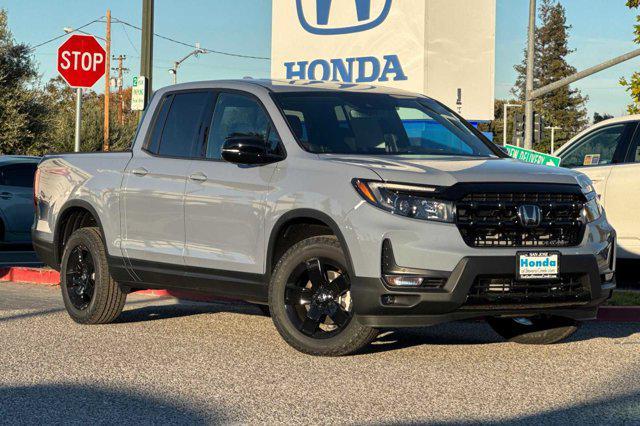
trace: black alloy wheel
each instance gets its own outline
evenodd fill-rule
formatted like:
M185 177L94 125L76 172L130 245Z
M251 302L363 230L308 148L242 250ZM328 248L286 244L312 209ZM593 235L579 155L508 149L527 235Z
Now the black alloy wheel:
M94 296L95 284L95 267L92 255L85 245L79 245L74 247L70 254L65 273L67 277L67 291L69 299L75 308L79 310L86 310Z
M339 333L348 325L352 318L352 307L350 293L350 284L348 275L343 267L333 260L324 258L311 258L294 269L287 281L285 292L285 304L288 317L294 326L301 332L307 336L318 339L329 338Z

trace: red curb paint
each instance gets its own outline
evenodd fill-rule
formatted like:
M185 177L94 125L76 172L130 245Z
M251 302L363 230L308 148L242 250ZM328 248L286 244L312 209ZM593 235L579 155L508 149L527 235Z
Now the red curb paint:
M58 285L60 282L60 277L59 272L51 269L41 268L14 267L10 268L0 269L0 281L6 281L50 285Z

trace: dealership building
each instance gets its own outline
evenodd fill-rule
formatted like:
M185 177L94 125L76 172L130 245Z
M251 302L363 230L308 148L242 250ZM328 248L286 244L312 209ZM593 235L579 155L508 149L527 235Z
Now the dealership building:
M494 84L496 0L273 0L271 78L317 80L363 84L365 91L367 85L389 86L427 95L441 101L474 123L494 119Z

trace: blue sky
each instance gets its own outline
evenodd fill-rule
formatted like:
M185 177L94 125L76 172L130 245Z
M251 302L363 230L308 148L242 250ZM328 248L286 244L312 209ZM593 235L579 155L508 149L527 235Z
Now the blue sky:
M206 48L266 57L270 56L271 4L270 0L156 0L155 32L187 42L199 42ZM140 26L141 1L137 0L0 0L0 7L8 9L10 25L16 39L34 45L61 34L63 27L77 27L104 15L107 7L111 8L113 17ZM636 48L632 41L635 14L626 8L624 0L560 0L567 10L568 21L572 26L570 46L578 50L568 59L579 70ZM507 97L515 79L513 65L522 59L526 35L528 0L497 0L496 67L496 97ZM594 111L616 115L624 114L629 97L618 83L620 76L628 76L640 68L640 58L628 62L579 82L577 86L590 98L588 108L591 116ZM179 81L251 76L258 77L269 76L270 61L236 58L208 53L184 62L179 71ZM112 30L112 54L127 54L125 65L136 73L139 68L140 32L114 22ZM155 42L154 88L170 84L171 77L168 71L174 61L188 53L190 49L157 38ZM55 76L55 52L61 40L39 48L34 52L44 79ZM85 29L103 36L105 24L95 23ZM100 91L100 83L93 88Z

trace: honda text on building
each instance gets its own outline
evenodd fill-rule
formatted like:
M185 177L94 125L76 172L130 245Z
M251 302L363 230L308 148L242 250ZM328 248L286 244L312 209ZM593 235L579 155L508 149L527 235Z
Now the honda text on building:
M62 296L70 316L79 323L109 323L119 316L128 293L141 289L160 288L191 289L268 305L276 328L287 342L300 351L318 355L343 355L362 349L384 328L424 326L461 319L484 318L503 337L521 343L554 343L572 334L581 320L592 319L614 288L615 235L587 176L566 169L526 164L510 158L455 112L429 97L395 89L301 81L240 80L182 84L157 90L142 121L131 152L50 155L39 166L35 188L37 211L33 234L34 246L44 262L61 271Z

